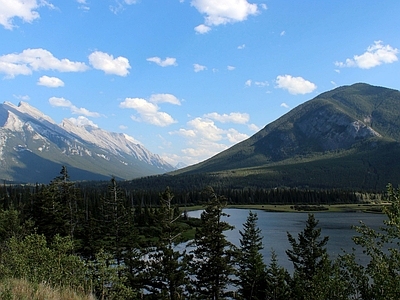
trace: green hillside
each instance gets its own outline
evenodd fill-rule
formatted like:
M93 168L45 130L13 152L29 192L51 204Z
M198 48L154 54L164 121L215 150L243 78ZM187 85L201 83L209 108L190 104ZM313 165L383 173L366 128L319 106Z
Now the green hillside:
M339 188L383 190L388 182L397 185L400 181L400 164L398 160L400 152L400 91L360 83L349 86L340 87L320 95L295 108L248 139L232 147L201 163L170 173L179 177L191 174L213 174L213 178L224 178L236 186L254 186L259 187L274 186Z

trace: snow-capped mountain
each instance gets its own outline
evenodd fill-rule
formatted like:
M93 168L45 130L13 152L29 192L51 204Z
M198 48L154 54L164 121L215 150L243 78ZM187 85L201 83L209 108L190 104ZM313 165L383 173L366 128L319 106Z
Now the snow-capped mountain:
M132 137L125 134L109 132L93 126L77 126L65 118L59 125L49 117L27 103L23 102L16 106L8 101L0 105L0 179L4 180L24 182L47 182L57 176L62 165L67 165L71 180L91 180L108 179L112 176L122 179L130 179L138 177L165 173L174 169L174 168L157 155L150 152Z

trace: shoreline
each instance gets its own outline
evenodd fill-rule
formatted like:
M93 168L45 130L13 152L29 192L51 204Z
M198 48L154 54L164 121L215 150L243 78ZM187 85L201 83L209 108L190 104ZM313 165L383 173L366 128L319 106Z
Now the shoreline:
M225 208L247 209L262 210L270 212L285 212L292 213L307 212L311 213L316 212L355 212L374 213L379 214L383 213L382 208L388 204L384 203L379 204L365 203L361 204L357 203L351 204L342 204L320 205L303 205L271 204L247 204L235 205L231 204L226 206ZM197 206L180 207L181 210L191 211L204 209L204 206L196 205Z

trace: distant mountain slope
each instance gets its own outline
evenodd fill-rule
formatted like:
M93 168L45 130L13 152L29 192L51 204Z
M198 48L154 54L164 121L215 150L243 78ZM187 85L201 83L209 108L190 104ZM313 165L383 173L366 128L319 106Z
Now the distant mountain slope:
M67 165L72 180L91 180L108 179L112 176L122 179L131 179L137 177L164 173L175 169L157 155L151 153L131 137L120 133L111 133L96 127L88 126L76 126L68 120L63 120L62 124L58 125L49 117L27 103L22 102L17 106L6 102L0 106L0 179L5 180L23 182L47 182L56 176L62 165Z
M394 184L400 183L400 166L398 159L400 152L400 91L359 83L349 86L340 87L320 95L295 108L277 120L269 124L250 138L228 149L201 163L170 173L173 175L211 173L226 177L241 177L251 185L260 185L264 181L266 185L273 181L274 184L296 186L300 184L306 186L317 186L319 181L325 186L335 187L334 181L339 182L342 188L347 183L349 188L380 188L390 181ZM356 176L369 178L354 185L351 180L343 180ZM301 168L307 172L302 175ZM333 178L330 185L329 177Z

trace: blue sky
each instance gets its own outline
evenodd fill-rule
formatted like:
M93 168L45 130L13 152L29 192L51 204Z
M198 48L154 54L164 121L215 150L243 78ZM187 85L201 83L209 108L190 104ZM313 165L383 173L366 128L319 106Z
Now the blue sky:
M296 106L324 92L339 86L362 82L400 90L400 65L398 61L400 44L400 0L379 1L255 0L31 0L0 0L0 100L15 103L26 101L60 123L65 117L81 125L89 124L114 132L125 132L173 165L182 162L192 164L208 158L249 137Z

